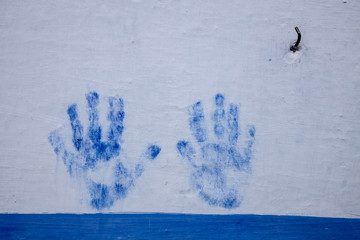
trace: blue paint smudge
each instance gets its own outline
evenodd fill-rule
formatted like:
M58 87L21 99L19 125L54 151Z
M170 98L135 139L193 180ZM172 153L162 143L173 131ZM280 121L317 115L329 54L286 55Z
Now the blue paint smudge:
M86 94L86 99L88 104L89 122L89 127L86 135L80 122L76 104L70 105L67 111L72 129L72 141L75 149L75 153L65 147L65 141L61 136L59 130L52 131L48 139L53 148L56 155L62 159L71 176L77 175L86 176L89 170L96 171L99 169L98 163L112 161L118 162L113 170L113 184L106 184L86 179L87 186L91 200L90 205L95 209L100 210L111 207L116 200L126 197L129 191L134 185L135 180L143 174L144 166L140 163L132 170L127 169L120 161L120 156L121 148L120 141L124 128L123 121L125 116L123 98L110 97L108 102L109 106L108 119L110 125L106 140L102 140L102 128L99 123L99 114L97 108L100 102L98 92L90 92ZM149 145L145 153L145 157L149 160L153 160L159 155L161 148L155 145Z
M190 142L182 140L177 142L177 149L181 156L189 162L193 169L191 176L191 183L193 187L199 194L202 199L210 205L222 207L228 209L239 207L242 201L243 197L235 188L228 185L227 182L226 170L231 169L248 174L251 174L251 166L252 150L255 137L255 126L250 126L248 132L248 138L247 145L244 149L240 149L237 144L240 133L239 126L238 106L234 104L230 103L227 115L225 114L224 105L225 97L221 94L215 95L215 107L213 116L214 126L214 133L219 141L214 143L210 142L206 139L205 119L201 102L194 103L189 112L189 121L190 129L192 133L199 145L200 154L196 154ZM225 142L224 137L227 132L228 137ZM227 121L224 117L227 116Z

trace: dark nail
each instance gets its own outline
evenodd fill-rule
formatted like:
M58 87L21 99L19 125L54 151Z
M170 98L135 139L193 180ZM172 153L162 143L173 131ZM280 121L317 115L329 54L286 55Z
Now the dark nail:
M295 27L295 29L298 35L297 41L296 42L294 46L293 44L290 48L291 51L296 52L298 50L299 50L300 47L298 46L301 40L301 33L298 27Z

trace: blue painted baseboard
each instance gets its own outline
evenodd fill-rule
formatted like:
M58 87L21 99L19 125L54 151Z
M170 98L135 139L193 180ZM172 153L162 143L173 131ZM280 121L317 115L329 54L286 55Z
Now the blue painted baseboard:
M360 219L323 218L313 217L283 216L239 215L202 215L180 214L166 214L155 213L151 214L86 214L82 215L70 214L0 214L0 239L108 239L250 239L254 240L261 239L325 239L360 239Z

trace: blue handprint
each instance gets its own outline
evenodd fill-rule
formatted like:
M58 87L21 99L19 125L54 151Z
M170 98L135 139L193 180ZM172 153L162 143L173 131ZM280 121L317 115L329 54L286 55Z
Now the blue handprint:
M238 119L238 106L231 103L226 114L224 107L224 96L218 93L215 97L215 109L213 114L215 143L210 142L208 133L205 126L205 118L202 105L200 101L191 106L189 110L189 124L191 132L197 142L197 151L190 142L182 140L177 143L177 148L181 156L189 162L193 170L190 180L192 187L198 192L200 197L210 205L223 207L229 209L236 208L241 204L243 197L243 188L247 183L247 178L251 171L250 161L252 156L252 149L255 138L255 127L252 125L248 127L245 144L241 151L238 145L238 141L240 134Z
M75 178L84 179L90 198L90 205L94 208L98 210L111 207L117 199L125 198L130 189L133 187L136 179L141 176L144 170L144 163L140 162L135 165L132 170L124 166L122 160L124 159L120 142L124 128L123 121L125 116L123 98L109 97L109 107L108 118L110 125L106 140L102 137L102 129L99 123L99 114L97 108L99 104L99 95L95 92L91 92L86 95L88 105L89 121L89 125L86 134L80 121L76 104L70 105L67 111L69 117L72 130L72 139L73 147L67 147L64 139L61 135L59 129L50 133L49 142L53 147L55 152L63 161L70 175ZM161 148L155 145L149 145L142 157L147 160L154 160L160 152Z

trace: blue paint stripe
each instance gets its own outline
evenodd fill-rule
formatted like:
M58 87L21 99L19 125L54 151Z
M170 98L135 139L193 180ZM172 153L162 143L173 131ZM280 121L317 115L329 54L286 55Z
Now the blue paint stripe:
M180 214L155 214L86 214L82 215L70 214L0 214L0 239L253 239L308 239L360 239L360 219L323 218L313 217L283 216L237 215L202 215Z

